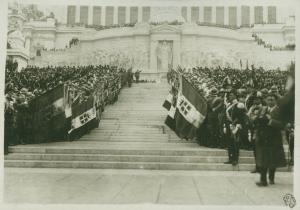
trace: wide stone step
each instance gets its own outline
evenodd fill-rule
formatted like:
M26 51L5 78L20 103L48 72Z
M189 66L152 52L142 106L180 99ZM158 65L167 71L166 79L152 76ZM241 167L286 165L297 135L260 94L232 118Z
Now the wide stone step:
M124 128L115 128L112 127L108 128L103 128L91 131L90 134L100 135L102 133L112 133L114 132L120 134L124 133L131 134L144 134L145 136L155 134L163 134L163 129L136 129L132 130Z
M141 137L143 136L137 136L125 135L121 136L117 135L110 135L105 136L93 135L87 136L87 135L81 138L82 140L87 139L106 139L108 138L113 139L120 140L120 141L124 139L124 140L128 139L137 140L142 140L140 141L147 140L167 140L170 138L167 135L163 136L154 137L149 135L150 136Z
M28 153L22 154L14 153L16 154L10 154L4 158L7 160L34 160L57 161L99 161L122 162L170 162L193 163L222 163L229 158L226 156L206 157L208 156L170 156L138 155L101 155L71 154L39 154L31 153L33 154ZM253 164L254 162L254 157L241 157L238 163L242 163Z
M140 119L140 121L131 119L133 120L118 119L114 119L110 118L112 119L101 119L100 123L101 127L105 125L121 125L119 126L128 125L141 125L141 123L146 126L164 126L166 129L167 127L163 121L151 120L147 120L147 122L146 123L144 119L143 123ZM100 126L99 127L100 129Z
M167 134L163 134L162 132L158 133L151 133L150 131L148 134L146 130L145 133L141 132L140 133L134 132L119 131L115 132L109 132L104 130L102 131L96 132L92 132L89 134L82 137L83 138L88 137L86 138L95 137L109 137L132 138L146 138L144 139L153 138L159 138L161 137L162 139L167 138L170 136Z
M248 171L252 170L256 166L253 164L241 164L234 166L226 164L218 163L214 164L210 163L168 163L146 162L117 162L101 161L103 162L95 161L34 161L12 160L6 160L4 164L6 168L7 167L42 168L82 168L105 169L137 169L160 170L203 170L226 171ZM289 170L287 167L285 168L281 168L280 171L285 171Z
M8 151L15 153L27 153L50 154L99 154L122 155L149 155L172 156L209 156L213 157L218 156L227 156L227 151L223 150L213 149L191 149L182 149L174 147L168 147L164 149L158 147L144 146L130 145L124 146L126 145L121 146L118 144L107 146L104 144L99 144L98 147L94 144L73 144L73 149L69 146L64 147L59 145L55 147L53 146L42 147L36 146L37 147L29 146L20 146L10 147ZM243 151L244 150L240 151L240 157L253 157L253 152L249 151Z
M85 137L80 139L83 141L87 140L90 141L95 141L112 142L167 142L170 140L167 138L149 138L129 138L111 137L106 137L101 138L97 137L93 138L94 137Z

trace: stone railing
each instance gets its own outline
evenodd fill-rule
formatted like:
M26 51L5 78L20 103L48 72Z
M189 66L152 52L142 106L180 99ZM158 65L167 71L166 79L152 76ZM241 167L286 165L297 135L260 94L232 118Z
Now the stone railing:
M94 29L98 31L103 30L115 28L128 27L134 27L136 23L132 23L120 24L111 25L107 26L99 25L88 25L81 23L76 23L74 24L67 24L67 26L72 27L82 27Z

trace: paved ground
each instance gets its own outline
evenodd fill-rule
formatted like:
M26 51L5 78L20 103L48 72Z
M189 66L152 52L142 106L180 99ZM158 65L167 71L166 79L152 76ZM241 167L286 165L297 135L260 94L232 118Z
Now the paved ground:
M287 193L293 193L293 174L289 172L280 172L276 174L276 184L265 188L259 188L254 184L258 179L258 174L252 174L246 172L187 171L158 171L136 170L121 170L75 169L37 169L5 168L4 179L4 202L9 203L70 204L138 204L142 203L171 204L192 204L215 205L284 205L283 196Z

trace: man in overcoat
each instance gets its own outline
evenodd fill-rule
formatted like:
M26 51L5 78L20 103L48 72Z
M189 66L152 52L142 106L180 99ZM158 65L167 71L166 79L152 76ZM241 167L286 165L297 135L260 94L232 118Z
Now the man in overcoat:
M269 184L274 184L275 174L276 168L286 166L286 161L283 147L281 130L284 128L284 124L279 120L279 109L276 102L277 100L277 96L271 92L266 98L266 102L267 106L262 107L258 116L254 121L255 131L256 160L256 164L260 169L260 182L256 182L257 186L267 186L267 172L269 176Z

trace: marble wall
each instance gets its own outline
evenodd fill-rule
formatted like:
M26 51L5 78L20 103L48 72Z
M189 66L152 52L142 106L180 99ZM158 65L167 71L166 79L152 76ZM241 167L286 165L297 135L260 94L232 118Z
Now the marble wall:
M285 69L288 64L294 59L294 51L273 51L258 45L253 39L251 31L235 30L220 28L190 25L174 26L167 25L151 26L146 24L130 28L120 28L112 29L90 33L86 33L79 35L80 45L61 51L42 51L42 57L37 57L31 61L31 64L43 66L44 65L77 65L104 64L115 65L126 68L141 69L144 74L155 74L159 73L157 67L157 55L155 47L159 41L168 40L173 42L173 48L174 68L178 65L188 68L195 66L230 66L240 68L240 60L244 68L248 60L249 66L253 64L258 67L261 66L267 69L273 69L278 68ZM67 34L65 37L61 36L60 40L67 39ZM278 34L274 33L275 40Z

